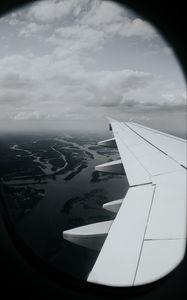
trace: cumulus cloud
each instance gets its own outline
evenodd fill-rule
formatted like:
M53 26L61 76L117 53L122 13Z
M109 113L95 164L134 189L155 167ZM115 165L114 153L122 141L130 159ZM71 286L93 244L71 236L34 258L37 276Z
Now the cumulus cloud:
M48 27L48 25L38 24L34 22L30 22L32 23L26 24L25 25L21 30L20 28L19 35L20 36L29 37L34 34L38 33L42 33L41 32L46 30Z
M138 18L133 19L128 16L127 11L111 1L102 1L96 0L92 1L88 0L78 2L78 6L74 0L70 1L67 6L66 1L50 3L46 2L46 6L53 6L51 13L51 19L61 18L63 26L59 25L59 27L48 39L49 42L57 45L59 51L59 46L61 46L62 54L64 48L72 52L85 50L86 49L100 49L105 42L110 38L117 36L122 38L125 37L137 37L144 40L147 39L154 39L157 35L156 30L147 22ZM74 22L70 24L65 22L69 15L74 16ZM37 8L35 18L37 18L38 11ZM46 13L48 19L49 17L47 8ZM52 13L55 9L59 13ZM43 14L46 10L42 10ZM65 9L62 8L65 4ZM58 10L59 7L63 9Z
M74 68L71 61L65 61L62 59L55 62L53 57L48 56L44 57L32 57L28 55L24 57L22 62L19 56L15 56L8 60L1 60L0 62L5 72L0 81L3 93L3 99L10 103L16 103L17 109L14 113L10 108L10 117L16 120L43 119L62 119L85 118L85 114L91 117L90 112L94 112L102 117L114 108L117 112L124 111L153 110L167 107L178 108L185 103L185 97L181 98L176 94L158 94L154 99L150 100L150 95L157 81L156 89L159 84L158 78L149 73L130 70L106 71L89 71L80 66L80 68ZM22 76L18 75L18 70L16 73L16 66ZM12 66L14 66L14 73L12 73ZM11 66L8 62L11 61ZM9 110L7 105L7 111Z
M120 31L120 35L129 37L134 36L140 37L144 39L152 39L156 37L157 35L157 34L154 28L147 23L149 22L144 21L139 18L134 19L136 20L131 20L129 19L125 25L121 27Z
M56 0L52 1L48 0L49 1L39 2L37 4L33 4L33 5L29 11L28 15L31 19L35 19L36 21L45 22L53 22L53 21L61 19L70 15L77 15L80 11L82 3L83 4L84 4L84 0L79 0L79 4L77 4L77 1L72 0L60 1Z
M147 22L142 20L139 18L131 19L128 15L126 9L122 8L111 1L95 1L92 5L88 13L82 16L80 22L94 28L102 29L106 34L111 35L116 35L130 37L135 36L140 37L143 39L151 39L157 36L156 30Z
M80 29L88 33L86 37L89 37L89 30L102 32L105 36L105 38L115 35L125 37L138 37L144 40L147 39L153 39L158 36L156 30L147 22L139 18L135 18L129 17L128 12L123 6L123 8L111 1L91 0L52 0L54 1L47 0L45 1L40 1L31 5L29 9L25 9L24 15L19 12L12 14L6 19L10 26L20 25L19 32L20 36L28 37L32 34L44 31L48 32L49 24L53 26L55 23L62 27L64 34L67 34ZM73 20L75 28L69 29L70 20Z
M111 70L109 66L102 67L96 60L95 53L99 56L101 54L107 57L109 44L120 43L126 46L130 37L138 45L143 41L147 43L153 43L154 39L158 39L158 34L147 22L129 13L129 11L109 1L89 0L56 0L54 1L42 1L25 8L24 13L16 13L7 18L7 23L11 26L15 26L15 44L21 43L17 48L19 54L12 53L12 43L8 47L8 52L0 58L0 107L0 119L5 118L15 120L77 120L93 118L102 118L108 114L120 115L125 112L130 112L183 109L185 104L185 95L181 96L181 89L172 88L166 80L161 80L158 75L146 70L131 69L114 65L118 55L112 54L113 61ZM169 54L169 48L165 47L164 53ZM20 53L21 46L25 50Z
M28 112L22 111L13 116L13 119L16 120L39 120L41 116L41 113L37 112L39 111L34 111Z

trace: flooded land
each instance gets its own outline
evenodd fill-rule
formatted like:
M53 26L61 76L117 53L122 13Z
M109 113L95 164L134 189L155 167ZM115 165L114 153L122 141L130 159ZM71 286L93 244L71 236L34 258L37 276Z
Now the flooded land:
M75 227L102 221L110 220L115 218L115 214L105 210L102 207L103 203L121 198L124 196L128 188L126 177L121 175L116 175L97 172L94 169L95 166L112 160L119 159L119 155L118 150L99 146L98 147L97 142L108 137L94 133L72 133L34 134L28 134L0 135L0 176L2 181L4 196L11 220L14 224L15 230L35 253L44 259L48 263L68 274L82 279L86 278L98 254L96 250L90 250L73 244L63 239L62 235L63 231Z

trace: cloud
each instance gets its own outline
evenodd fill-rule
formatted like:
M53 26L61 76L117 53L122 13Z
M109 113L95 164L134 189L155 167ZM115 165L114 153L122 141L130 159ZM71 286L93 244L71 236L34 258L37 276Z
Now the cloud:
M99 30L100 29L91 28L84 25L73 25L75 26L62 27L58 28L48 39L49 42L53 44L58 46L62 53L61 57L66 51L66 56L71 55L75 53L77 54L81 52L81 51L90 50L97 50L101 48L106 39L104 32Z
M164 94L161 95L161 101L158 102L158 107L162 110L175 110L186 111L187 107L187 102L186 93L181 91L176 91L176 92Z
M53 9L50 16L55 18L58 16L62 18L62 26L59 22L59 28L57 28L47 40L58 47L57 52L58 57L62 56L65 53L69 55L86 50L98 50L102 48L104 43L110 38L117 36L122 38L125 37L138 37L144 40L147 39L154 39L157 35L155 29L148 23L140 19L141 18L132 19L128 16L126 10L115 3L110 1L86 0L84 1L70 1L67 6L66 1L50 3L46 2L47 7L53 5ZM77 12L73 22L71 24L64 22L70 13L75 15L75 7ZM61 11L56 8L65 5L66 9ZM58 11L58 13L52 13L53 10ZM38 9L37 11L36 16L38 13ZM45 11L43 7L43 11Z
M173 51L171 47L165 46L162 48L162 53L166 55L170 55L173 54Z
M113 63L103 67L101 58L97 63L95 54L107 57L109 48L114 43L125 48L130 38L135 40L138 51L138 56L140 51L138 47L142 42L153 43L154 38L158 37L156 31L145 21L128 13L130 12L109 1L89 0L66 0L62 1L43 1L26 8L24 12L9 17L8 22L10 26L15 25L15 38L9 45L8 52L0 58L0 105L4 108L0 112L0 117L15 120L75 120L101 118L110 113L119 116L125 113L133 113L163 110L184 109L185 101L185 95L181 96L181 90L177 89L175 84L172 89L168 82L151 72L125 68L125 63L117 67L114 65L118 58L116 53L112 53ZM17 53L12 54L12 45L14 41L17 48ZM169 53L169 48L163 48L165 53ZM124 51L124 61L129 60Z
M41 113L37 111L25 112L27 111L22 111L20 112L15 115L14 115L13 119L16 120L39 120L41 117Z
M80 18L80 23L89 25L93 27L100 27L105 26L116 23L120 24L127 21L123 19L127 17L127 14L126 9L124 9L120 6L111 1L92 1L94 2L87 1L89 8L86 14L83 14L81 20Z
M123 101L124 95L128 96L129 92L134 91L134 92L142 89L151 84L153 76L147 73L130 70L124 70L120 71L109 71L97 72L90 74L85 78L86 84L86 88L90 93L90 97L86 99L87 105L92 106L97 106L110 107L119 106Z
M24 24L26 25L21 29L20 30L18 36L30 37L30 36L34 34L35 36L37 32L38 33L42 33L40 32L45 31L48 27L48 25L38 24L34 22L32 22L28 24Z
M21 29L20 35L27 35L27 34L45 29L42 26L50 23L59 22L59 27L61 24L64 37L76 32L80 35L80 30L85 35L87 31L87 37L88 39L91 31L97 33L97 31L102 32L105 36L105 37L118 35L124 37L138 37L144 40L147 39L153 39L158 36L156 30L147 22L139 18L130 18L126 9L111 1L89 0L63 0L61 1L55 0L53 1L43 1L33 4L27 13L27 19L31 20L30 26L25 29ZM69 21L72 17L76 28L69 28Z
M126 9L122 7L111 1L94 1L86 15L83 15L80 21L82 25L83 24L104 31L108 35L116 35L124 37L135 37L133 36L139 37L143 39L154 39L157 35L156 31L148 22L144 21L139 18L132 19L129 17Z
M16 106L18 107L24 103L26 103L26 96L25 92L24 92L20 90L13 90L15 91L9 90L10 91L5 90L1 90L0 93L0 107L4 106L4 110L5 109L9 107L13 107L13 110ZM3 111L0 112L3 114Z
M77 65L74 65L74 61L67 59L57 59L53 56L45 56L37 57L26 55L22 58L18 55L7 58L1 59L0 63L3 74L0 72L1 83L2 89L0 93L0 103L9 103L6 108L7 112L9 111L9 117L15 120L44 119L68 119L94 117L94 113L102 118L110 112L119 112L145 111L164 109L183 109L185 104L185 95L180 96L180 91L176 91L170 94L167 93L166 82L162 81L157 77L150 73L131 70L101 71L92 71L86 70L77 60ZM10 103L16 107L15 111L10 107ZM154 90L154 99L152 96Z
M135 20L131 20L129 19L121 28L119 34L123 36L130 37L134 36L139 37L140 37L143 39L152 39L156 37L157 37L157 33L155 29L147 22L140 19L141 18L136 18Z
M135 106L139 106L140 104L141 103L134 99L123 98L121 102L120 101L120 106L123 107L125 107L125 109L128 108L134 108Z
M158 47L158 45L153 45L155 46L150 48L152 49L147 50L144 54L145 56L149 55L147 56L161 56L159 55L169 56L174 55L172 48L167 46Z
M28 14L31 19L35 19L36 21L45 22L52 22L56 20L62 20L64 16L65 17L68 17L69 15L73 15L75 16L79 14L81 9L81 5L83 5L84 7L85 2L90 2L86 0L73 1L75 0L56 1L58 0L51 1L49 0L48 1L38 2L37 4L33 4L29 11L29 14Z
M187 104L185 95L181 95L180 93L178 94L166 95L162 95L156 100L158 101L143 100L145 101L139 100L139 101L135 99L124 99L120 104L120 109L123 110L134 112L140 112L145 111L143 112L164 111L170 112L175 111L185 111L186 109Z
M5 88L10 90L11 89L19 89L24 90L30 88L28 87L33 87L35 84L35 80L30 78L26 76L22 76L19 74L15 72L9 73L1 74L0 81L1 88Z

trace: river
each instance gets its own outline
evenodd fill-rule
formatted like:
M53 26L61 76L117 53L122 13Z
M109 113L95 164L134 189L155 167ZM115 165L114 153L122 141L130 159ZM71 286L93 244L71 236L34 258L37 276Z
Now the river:
M57 175L54 179L49 179L45 185L35 183L35 188L45 188L45 195L33 209L23 218L17 223L16 228L18 232L33 250L37 254L43 258L48 262L64 272L76 277L85 279L92 265L98 254L96 251L89 250L85 248L74 245L64 240L62 236L63 231L75 227L100 221L113 219L115 215L107 211L102 208L102 203L122 198L125 194L127 189L127 182L125 176L119 175L110 176L107 180L102 180L98 182L91 182L92 174L96 165L107 162L109 158L103 154L99 154L96 150L90 150L90 144L81 145L71 141L72 145L79 148L80 150L89 152L93 155L94 159L88 158L88 166L69 181L63 181L68 174ZM41 162L39 157L29 153L37 163L41 164L41 168L45 170L45 174L52 174L52 167L48 161ZM62 213L62 209L69 199L80 197L81 201L72 202L72 207L68 214ZM65 162L65 167L67 163L64 154L55 149L55 142L52 147L61 157ZM14 150L19 150L24 151L18 145L14 145ZM117 153L112 155L111 159L116 159L119 155ZM58 139L58 143L60 140L64 143L65 139ZM29 186L32 186L29 181Z

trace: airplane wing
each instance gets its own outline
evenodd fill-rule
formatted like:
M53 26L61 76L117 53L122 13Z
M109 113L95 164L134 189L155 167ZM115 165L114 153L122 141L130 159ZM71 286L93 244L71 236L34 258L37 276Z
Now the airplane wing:
M124 199L117 200L104 204L103 207L111 211L116 212L116 218L112 221L100 222L65 231L63 235L65 239L83 246L96 249L100 252L87 280L88 281L94 283L111 286L119 286L123 287L140 285L152 282L170 273L182 260L185 254L186 240L186 172L187 168L186 157L186 140L134 123L129 122L123 123L110 119L110 125L115 138L100 142L104 146L117 147L121 158L120 160L111 162L96 166L97 171L126 174L129 184L129 189Z

